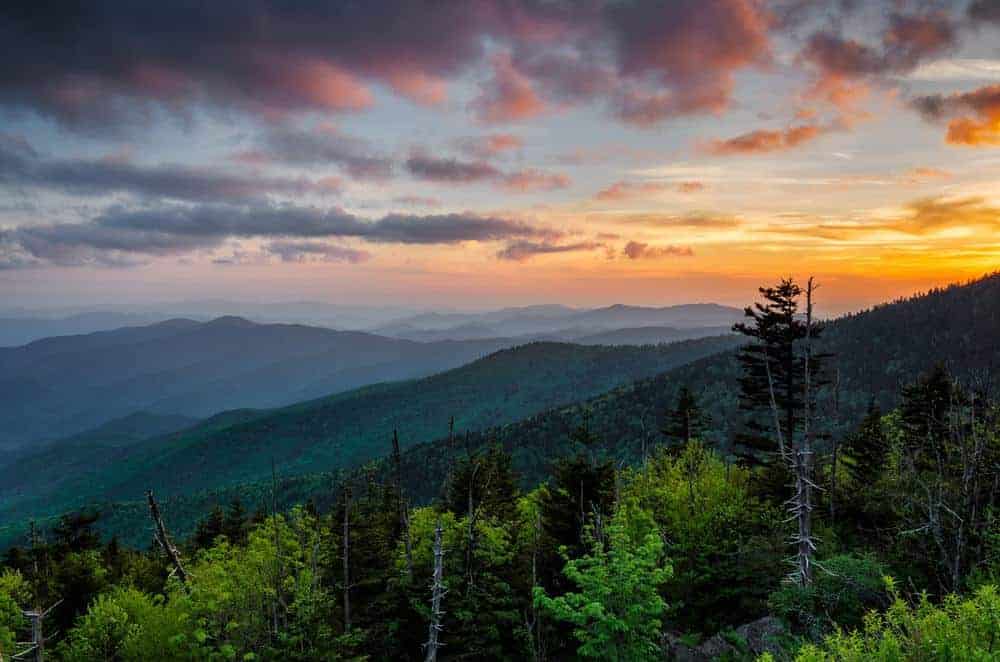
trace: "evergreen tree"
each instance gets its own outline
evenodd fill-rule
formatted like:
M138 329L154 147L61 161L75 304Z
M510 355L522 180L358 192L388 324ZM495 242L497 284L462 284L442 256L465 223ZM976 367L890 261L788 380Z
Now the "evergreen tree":
M738 359L743 370L739 379L740 393L740 408L749 414L744 432L738 436L737 443L741 448L740 457L749 465L771 465L781 445L788 443L798 428L803 407L803 365L797 356L795 343L806 336L805 324L798 318L798 307L802 289L791 279L784 279L775 287L763 287L758 289L763 300L744 310L748 321L734 324L734 330L748 337L752 341L739 349Z
M199 521L191 542L195 550L202 549L206 549L212 546L217 538L224 533L225 527L225 515L220 505L216 504L207 516Z
M249 524L245 510L240 499L236 496L230 504L225 514L222 528L222 532L231 543L238 544L242 544L246 540Z
M675 407L668 412L666 424L662 432L667 439L675 442L674 446L682 448L688 445L693 439L700 438L708 422L707 416L703 412L696 398L689 388L685 385L680 388Z
M873 401L869 406L868 412L856 431L846 437L842 446L846 468L857 487L865 487L873 485L882 475L889 452L889 442L882 423L882 414L877 404Z

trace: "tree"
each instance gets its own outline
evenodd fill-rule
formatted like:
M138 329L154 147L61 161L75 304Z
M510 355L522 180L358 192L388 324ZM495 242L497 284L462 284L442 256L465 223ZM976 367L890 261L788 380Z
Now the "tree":
M659 640L663 615L667 606L657 590L670 575L670 567L663 563L663 543L657 532L650 532L639 542L628 536L626 523L616 516L607 528L608 545L598 538L590 538L590 553L578 559L567 558L563 572L577 589L556 597L550 597L542 587L535 587L535 603L556 619L570 623L574 626L573 634L579 642L578 653L581 657L624 661L661 659Z
M707 417L702 411L695 396L687 386L682 386L679 390L675 408L668 412L666 424L663 430L663 434L667 439L676 441L678 446L683 447L696 438L700 438L708 421Z
M741 441L746 450L742 454L749 464L765 465L765 493L781 494L781 477L791 475L792 492L785 502L797 528L791 539L796 547L794 579L804 586L812 581L811 562L815 547L812 535L812 500L815 439L817 434L814 422L817 390L821 384L822 365L829 357L814 350L814 344L822 329L813 323L813 296L816 286L810 277L804 291L793 280L784 278L776 287L759 289L764 301L745 309L745 314L753 323L738 323L733 328L753 340L740 349L739 358L743 370L740 380L742 409L757 415L749 420ZM762 413L770 413L771 423L770 434L758 417ZM798 316L798 302L804 292L806 300L804 319Z
M749 338L750 342L739 349L738 357L742 370L739 380L741 409L748 414L744 431L737 438L741 458L750 466L783 467L780 460L788 450L788 445L802 424L804 365L798 356L796 343L806 338L806 327L799 317L799 299L803 290L791 279L783 279L777 286L758 288L763 301L745 309L746 322L737 323L733 329Z
M845 466L856 488L874 485L882 474L890 451L889 442L882 423L882 414L877 404L872 401L864 418L856 430L845 438L842 447L845 457Z
M198 522L192 542L195 549L204 549L212 546L218 536L222 535L225 529L225 514L221 507L216 504L210 512L210 513Z

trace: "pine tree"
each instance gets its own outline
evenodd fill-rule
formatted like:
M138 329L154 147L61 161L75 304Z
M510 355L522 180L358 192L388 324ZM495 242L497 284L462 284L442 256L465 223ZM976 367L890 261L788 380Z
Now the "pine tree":
M198 522L192 541L194 549L205 549L210 548L218 537L224 533L225 527L225 516L224 512L220 506L216 504L207 516Z
M845 456L845 465L856 486L872 486L879 478L883 471L889 452L889 444L882 422L882 414L874 400L869 406L867 413L858 428L844 440L842 448Z
M696 398L687 386L682 386L679 390L675 407L668 412L666 424L662 432L667 439L675 442L673 446L683 448L693 440L701 436L708 421L706 416L702 411Z
M225 515L222 531L228 540L234 544L243 544L246 540L249 524L245 510L239 497L233 499L228 508Z
M739 455L750 466L773 465L776 457L787 450L787 445L802 423L804 367L796 352L796 343L805 338L807 328L798 315L798 302L803 290L791 279L784 279L775 287L758 288L763 301L745 309L746 322L734 324L734 330L748 337L752 342L740 348L738 358L743 371L740 377L740 408L748 414L745 431L738 436Z

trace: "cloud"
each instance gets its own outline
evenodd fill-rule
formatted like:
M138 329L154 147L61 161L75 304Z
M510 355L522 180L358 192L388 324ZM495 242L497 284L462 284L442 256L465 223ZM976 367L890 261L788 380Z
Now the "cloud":
M404 205L419 207L439 207L442 203L440 199L428 196L410 195L402 195L393 198L393 202Z
M903 180L911 184L917 184L932 181L938 181L952 178L952 173L938 168L928 167L917 167L909 170L903 175Z
M865 222L821 223L790 228L777 226L767 229L768 232L805 235L836 241L849 241L863 239L885 240L883 235L888 232L918 238L936 234L944 234L961 237L965 233L995 233L1000 231L1000 209L977 197L961 198L944 198L938 197L914 200L905 205L901 213Z
M927 81L982 80L995 80L1000 79L1000 60L990 59L964 58L950 58L929 62L918 67L907 76L910 80Z
M559 237L560 233L516 220L465 213L432 215L390 214L375 220L364 219L337 208L322 209L284 205L235 206L231 205L170 205L151 208L113 207L88 222L22 226L0 233L0 255L30 263L41 261L59 265L99 264L116 265L145 256L165 256L218 248L225 240L236 238L273 238L277 240L315 240L327 238L354 238L374 243L431 244L444 245L467 241L487 241L529 239L550 241Z
M570 185L570 179L564 175L548 173L534 169L526 169L509 172L504 172L485 161L466 161L454 158L444 158L431 156L417 151L406 162L407 170L418 179L437 183L466 184L489 182L508 192L523 193L561 189Z
M482 136L461 138L456 143L459 149L471 157L483 160L496 157L507 152L518 150L523 146L523 140L514 134L497 133Z
M257 148L237 154L238 159L253 162L263 162L276 161L287 164L308 166L323 165L337 165L353 178L383 180L392 176L393 162L389 156L378 153L367 141L346 135L331 125L323 125L307 130L284 126L272 125L265 131Z
M943 54L954 47L957 41L957 26L951 17L942 11L930 11L923 13L904 13L896 11L889 14L888 23L881 35L881 43L874 46L842 37L839 33L830 30L814 32L807 40L799 55L801 61L812 67L815 77L804 97L811 100L824 100L846 114L868 95L870 84L883 80L886 76L906 74L912 71L925 59Z
M658 228L668 227L673 228L734 228L740 225L740 221L737 217L726 215L703 213L696 212L678 215L662 214L638 214L628 216L621 220L628 223Z
M484 123L521 121L566 104L600 102L628 122L648 124L672 117L721 110L730 103L735 72L769 61L772 14L760 0L679 0L656 3L615 0L477 0L473 2L413 2L398 0L362 3L250 0L194 7L181 3L138 4L124 0L82 4L67 15L64 7L40 8L24 0L11 0L14 4L0 19L0 34L7 58L0 66L0 105L10 110L36 113L77 129L115 129L148 123L163 113L189 119L195 108L209 106L278 120L297 113L363 113L378 101L377 86L423 106L440 107L448 100L448 85L486 64L492 71L470 108Z
M545 105L539 96L532 81L515 67L509 53L494 55L492 62L493 76L482 85L480 95L469 105L477 117L481 122L490 124L521 121L537 116L545 111Z
M497 252L497 259L523 262L540 255L586 251L590 251L605 247L605 245L599 242L586 241L568 244L555 244L548 241L540 242L522 240L509 243L506 247Z
M158 197L190 201L237 201L261 198L268 194L300 195L308 193L327 194L339 192L340 186L335 178L312 180L304 177L294 178L261 175L251 176L235 175L211 168L193 168L174 165L142 166L120 159L44 159L22 138L0 134L0 185L37 188L81 195L103 195L125 193L146 197Z
M685 181L677 183L667 182L631 182L622 180L614 183L595 194L594 199L605 202L620 201L646 197L655 195L669 191L675 191L687 194L695 193L705 190L706 186L700 181Z
M975 0L968 6L968 16L974 22L980 22L1000 24L1000 3L996 0Z
M570 185L570 180L566 175L546 173L535 169L524 169L504 175L500 181L503 188L509 191L522 193L563 189Z
M607 10L616 46L620 75L635 83L650 78L656 81L655 94L632 88L620 98L618 115L627 121L639 124L650 124L667 118L704 112L717 112L727 107L732 94L734 73L743 68L767 63L771 57L769 36L770 18L765 6L753 0L680 0L667 3L622 2L610 4Z
M970 92L960 93L945 96L940 94L915 97L910 104L926 119L933 122L942 121L950 118L945 139L950 144L968 146L1000 146L1000 85L990 85Z
M647 243L643 243L635 241L629 241L624 248L622 252L623 256L631 260L648 259L658 259L666 257L690 257L694 256L694 252L690 247L669 245L663 246L652 246Z
M755 130L726 140L714 140L704 146L704 150L710 154L723 156L764 153L790 150L814 139L828 132L828 128L817 125L799 125L790 127L784 130Z
M267 244L264 248L266 252L279 256L283 262L290 262L301 263L316 260L327 262L345 262L354 264L366 261L372 258L371 252L319 242L305 241L275 241Z
M406 162L406 167L410 174L418 179L440 183L469 183L493 180L501 175L500 171L489 163L482 161L464 161L453 158L441 158L415 153Z

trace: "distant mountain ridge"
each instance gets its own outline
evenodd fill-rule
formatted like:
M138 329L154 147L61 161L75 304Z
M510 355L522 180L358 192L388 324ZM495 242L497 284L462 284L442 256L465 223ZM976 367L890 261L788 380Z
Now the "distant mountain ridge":
M711 303L701 303L659 307L647 307L618 304L598 309L577 309L560 306L535 306L523 308L511 308L485 313L424 314L398 320L372 329L376 334L418 340L460 339L493 337L522 337L572 341L577 337L597 334L615 329L658 326L679 329L707 328L713 330L699 334L704 336L723 328L727 328L742 318L742 309Z
M380 381L415 378L455 367L512 344L511 340L493 339L430 343L388 338L357 331L341 331L291 324L260 324L229 315L206 322L177 318L146 326L43 339L18 348L0 348L0 450L35 440L70 435L136 411L202 418L224 410L245 407L270 408Z

